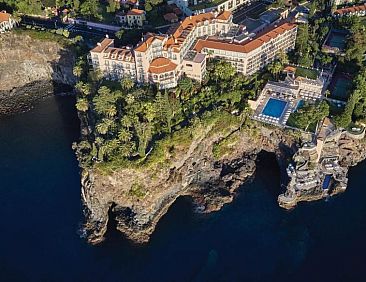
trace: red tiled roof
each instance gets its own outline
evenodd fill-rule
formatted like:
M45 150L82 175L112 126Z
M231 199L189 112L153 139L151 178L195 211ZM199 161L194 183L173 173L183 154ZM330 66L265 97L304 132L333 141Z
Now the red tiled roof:
M210 39L203 40L199 39L193 49L200 53L203 48L218 49L237 52L244 53L248 53L258 48L264 44L264 43L268 42L272 39L276 38L278 35L282 34L286 31L291 30L297 26L294 24L289 23L285 23L269 31L250 41L247 41L241 44L231 43Z
M149 46L151 46L152 42L156 39L160 40L164 40L164 37L162 36L157 35L153 33L147 33L145 36L145 37L142 42L141 41L135 49L135 51L144 52L146 51Z
M366 11L366 3L358 6L349 7L338 9L334 12L334 14L338 14L342 15L344 14L353 13L359 11Z
M128 15L140 15L144 14L144 10L134 9L132 9L128 11L127 14Z
M7 21L9 21L11 15L5 11L1 11L0 14L0 23Z
M90 51L92 52L96 52L100 53L101 52L106 48L112 45L113 45L114 40L113 39L105 38L104 37L103 41L98 44L95 48Z
M151 61L149 69L150 74L151 73L158 74L172 71L176 69L177 65L168 59L163 57L159 57Z
M224 11L218 15L217 18L217 19L222 20L228 20L231 16L233 14L229 11Z

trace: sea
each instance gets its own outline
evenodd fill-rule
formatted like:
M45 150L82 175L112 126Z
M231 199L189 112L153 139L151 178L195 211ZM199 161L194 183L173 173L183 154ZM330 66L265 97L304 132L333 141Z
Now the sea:
M26 113L0 118L0 281L194 281L366 281L366 187L365 183L366 163L362 163L349 170L349 187L345 193L327 200L300 204L295 210L287 211L278 207L276 200L281 191L279 168L273 155L264 152L259 155L256 174L253 180L240 188L233 202L225 206L221 211L208 214L194 214L190 199L186 197L179 198L159 223L149 243L144 245L136 245L125 239L116 229L112 220L105 241L97 246L89 245L80 235L80 228L83 218L80 194L80 178L78 164L70 145L79 139L79 125L73 97L60 97L54 96L45 100Z

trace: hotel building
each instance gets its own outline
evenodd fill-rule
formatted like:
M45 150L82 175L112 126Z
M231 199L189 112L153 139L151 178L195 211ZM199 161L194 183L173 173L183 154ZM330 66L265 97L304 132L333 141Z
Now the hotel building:
M105 39L90 51L89 61L95 69L100 69L105 76L115 80L128 75L139 83L151 83L158 84L160 88L168 88L175 87L179 79L183 74L198 81L202 80L206 71L206 58L219 58L230 62L238 72L248 75L253 74L274 60L279 52L293 49L295 45L297 25L286 22L274 26L252 38L249 37L244 26L237 25L232 22L232 15L228 10L218 14L212 12L188 17L182 22L171 28L166 35L146 34L140 43L134 48L115 48L112 39Z

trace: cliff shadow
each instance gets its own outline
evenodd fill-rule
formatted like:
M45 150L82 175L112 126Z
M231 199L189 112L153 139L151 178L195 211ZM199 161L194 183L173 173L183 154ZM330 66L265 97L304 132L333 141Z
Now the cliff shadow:
M75 57L73 53L72 49L60 49L58 53L59 57L59 60L50 62L50 65L52 69L51 80L54 94L59 95L69 95L73 93L74 87L76 82L76 78L73 73L73 69L75 62Z

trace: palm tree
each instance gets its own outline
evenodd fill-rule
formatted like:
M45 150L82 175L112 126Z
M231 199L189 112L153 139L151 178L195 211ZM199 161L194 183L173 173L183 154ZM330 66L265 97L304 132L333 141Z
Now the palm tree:
M105 112L106 114L109 118L113 118L117 113L117 110L115 105L111 104L110 104L108 108L107 108Z
M76 109L81 113L80 116L82 120L83 124L85 124L87 132L87 136L91 135L89 134L90 132L88 122L88 117L86 113L88 111L89 107L89 103L87 99L83 98L79 98L76 103Z
M131 78L127 77L126 77L122 79L121 84L122 88L128 91L129 90L133 88L135 83L134 82Z
M78 64L74 66L73 71L74 76L76 76L79 80L82 73L83 70L82 67Z
M185 77L178 82L178 87L180 91L178 92L184 97L190 97L194 90L194 81L189 78Z
M276 62L272 62L268 67L268 69L272 75L273 75L275 79L278 79L278 74L281 72L282 68L282 64L278 61L274 61Z
M115 126L115 125L114 121L110 119L104 118L103 120L96 125L96 130L99 134L106 135L109 131L109 130L114 128Z
M91 87L89 83L84 83L81 81L79 81L75 86L75 87L79 92L80 93L84 96L89 96L91 93Z
M125 143L131 140L132 139L132 135L130 131L125 128L124 128L120 129L120 130L118 134L118 138L121 142Z
M89 107L89 103L86 98L81 98L77 100L76 107L78 111L85 113L87 110L88 112Z

